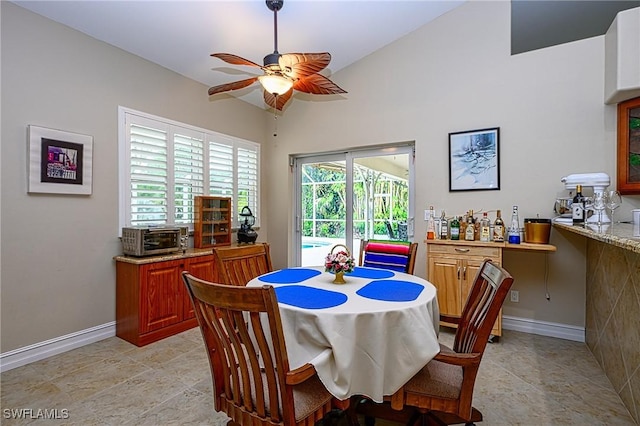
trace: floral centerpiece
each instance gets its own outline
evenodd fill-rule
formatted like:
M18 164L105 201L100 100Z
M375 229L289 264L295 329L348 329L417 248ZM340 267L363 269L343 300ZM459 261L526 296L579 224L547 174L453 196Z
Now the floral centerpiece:
M338 244L333 247L325 259L325 271L334 273L336 276L333 283L345 283L344 278L344 273L352 272L355 266L355 261L349 252L348 248L344 245ZM343 249L336 252L335 249L342 247Z

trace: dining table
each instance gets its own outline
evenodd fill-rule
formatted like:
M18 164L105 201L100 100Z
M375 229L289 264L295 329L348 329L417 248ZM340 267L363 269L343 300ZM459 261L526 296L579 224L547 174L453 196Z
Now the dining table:
M381 403L385 395L393 395L398 390L439 352L438 334L439 312L435 286L418 276L385 269L358 267L345 275L346 284L334 284L334 273L325 272L324 267L293 267L274 271L254 278L246 285L252 287L273 285L277 297L290 367L294 369L308 363L312 364L325 387L336 399L344 401L355 395L364 396Z

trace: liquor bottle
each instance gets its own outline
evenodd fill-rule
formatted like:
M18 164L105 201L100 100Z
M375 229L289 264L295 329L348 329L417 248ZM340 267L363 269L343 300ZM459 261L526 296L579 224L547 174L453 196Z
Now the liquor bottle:
M442 210L440 220L440 239L444 240L448 239L448 231L449 225L447 220L445 216L445 212L446 211Z
M487 212L484 212L482 218L480 222L480 241L487 242L489 242L491 238L490 227L490 221L488 217Z
M451 240L459 240L460 238L460 222L457 216L454 216L451 223L450 228Z
M511 244L520 244L520 231L519 227L518 208L517 206L513 206L512 216L511 219L511 223L508 230L508 242Z
M436 214L434 217L435 227L435 239L440 239L441 227L441 217L440 219L441 212L440 214Z
M467 217L467 225L465 229L465 240L470 241L476 240L475 239L475 225L473 221L473 210L469 210L469 214Z
M429 216L427 226L427 239L429 240L433 240L436 238L435 221L435 212L433 206L430 206L429 212Z
M498 242L503 242L504 240L505 229L503 220L501 217L501 210L497 210L497 215L494 224L493 241Z
M577 185L576 189L576 193L572 201L572 219L573 225L584 225L585 219L585 200L582 194L582 185Z
M481 220L476 220L476 218L474 217L472 217L472 221L474 225L474 238L475 240L479 240L480 238L480 224Z
M459 236L460 241L465 239L465 234L467 223L467 217L469 213L468 211L467 211L464 216L460 216L458 217L460 229Z

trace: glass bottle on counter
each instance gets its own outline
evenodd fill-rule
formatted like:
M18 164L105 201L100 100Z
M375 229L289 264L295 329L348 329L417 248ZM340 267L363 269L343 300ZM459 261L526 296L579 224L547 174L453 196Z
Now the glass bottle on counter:
M429 216L427 224L427 234L426 236L428 240L433 240L436 238L435 221L435 212L433 206L430 206L429 212Z
M582 194L582 185L577 185L576 190L576 194L572 201L572 221L573 225L584 225L585 221L585 200Z
M501 217L501 210L497 209L497 215L494 223L493 240L493 241L498 242L503 242L504 240L505 229L503 220Z
M508 242L511 244L520 244L520 232L518 212L518 206L513 206L512 216L511 219L511 223L508 230Z
M460 222L457 216L454 216L451 222L450 229L450 236L451 240L459 240L460 238Z
M465 234L467 223L467 217L469 213L468 211L467 211L464 216L460 216L458 217L460 229L459 233L459 237L460 241L465 239Z
M442 210L440 220L440 239L444 240L448 239L448 232L449 224L445 216L445 212L446 211Z
M465 240L470 241L474 241L475 239L475 225L473 221L473 210L469 210L469 214L467 217L467 224L465 230Z
M474 238L475 240L479 240L480 238L480 232L481 220L476 220L476 218L474 217L472 217L472 221L474 225Z
M489 242L491 239L490 227L491 223L488 217L487 212L484 212L483 215L482 219L480 221L480 241L485 242Z

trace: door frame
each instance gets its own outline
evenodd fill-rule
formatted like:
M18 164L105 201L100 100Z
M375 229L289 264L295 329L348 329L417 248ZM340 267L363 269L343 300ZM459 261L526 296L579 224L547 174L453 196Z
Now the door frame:
M415 186L414 182L415 150L415 141L395 144L388 144L344 151L294 155L290 156L290 163L293 173L293 203L292 216L293 228L291 257L289 264L295 266L300 266L302 258L302 233L301 188L302 184L300 171L303 164L331 161L345 161L346 187L346 203L345 244L353 254L354 250L353 231L353 164L355 159L367 157L386 156L397 154L405 154L409 155L408 168L408 191L409 197L407 217L407 231L408 239L412 242L414 235L415 211Z

